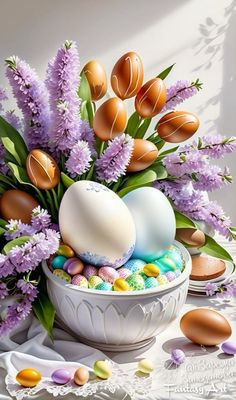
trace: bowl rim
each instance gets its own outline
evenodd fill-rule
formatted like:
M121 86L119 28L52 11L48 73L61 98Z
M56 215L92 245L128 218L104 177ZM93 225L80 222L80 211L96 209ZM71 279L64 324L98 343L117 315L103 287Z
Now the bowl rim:
M48 268L46 260L42 261L42 268L44 273L48 279L58 286L62 287L68 291L78 291L85 294L90 295L99 295L115 297L123 297L138 296L147 297L152 296L156 294L161 294L182 284L185 280L189 278L191 271L192 264L191 257L187 249L178 241L174 240L173 244L180 249L184 259L185 263L185 267L180 276L174 280L162 286L158 286L154 288L150 289L146 289L135 291L109 291L92 289L86 288L82 288L62 280L54 275Z

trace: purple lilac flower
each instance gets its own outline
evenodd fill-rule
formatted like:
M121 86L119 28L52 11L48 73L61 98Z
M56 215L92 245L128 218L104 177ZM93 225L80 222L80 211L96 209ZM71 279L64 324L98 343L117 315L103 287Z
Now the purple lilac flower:
M36 232L43 231L51 226L51 216L49 215L47 210L43 209L39 206L37 206L37 207L33 209L32 214L31 223L32 227L35 231Z
M6 74L12 87L13 93L17 101L17 105L22 111L24 119L24 132L27 143L30 149L36 148L38 147L46 149L48 148L48 144L49 138L48 134L49 128L49 119L48 96L44 84L40 82L35 72L25 61L21 60L17 57L13 56L6 60L7 66Z
M174 109L177 105L183 102L187 99L195 95L201 87L201 85L198 80L196 82L190 83L189 81L185 80L180 80L168 88L167 89L167 100L165 105L161 112L163 112Z
M2 300L8 296L8 289L6 283L0 281L0 300Z
M184 153L182 150L181 154L175 153L170 154L165 157L163 161L163 164L166 168L169 175L176 177L181 177L186 174L188 175L201 170L207 165L207 157L203 155L198 151L189 152Z
M49 63L47 72L46 85L48 89L50 98L50 106L52 114L52 126L50 132L50 138L55 148L64 151L70 149L80 138L80 119L79 114L80 100L77 94L77 90L80 82L79 67L79 58L76 43L67 41L58 51L56 57Z
M66 167L71 176L74 177L77 175L80 175L87 171L89 167L92 160L91 154L88 143L82 140L80 140L73 146L68 159L66 163Z
M236 297L236 284L232 282L228 283L230 284L225 285L226 291L227 289L228 295L229 293L231 297Z
M133 139L128 135L123 134L110 141L107 148L102 155L96 162L96 170L97 176L100 181L104 180L109 183L112 182L116 182L120 176L124 175L132 154L133 148Z
M10 219L12 220L9 220L5 227L6 231L4 235L5 237L8 241L11 240L15 239L21 236L30 236L35 233L35 229L31 226L27 224L22 223L20 220L16 220Z
M211 135L207 136L204 136L198 139L198 143L194 142L193 145L201 151L201 153L207 155L212 158L221 158L226 154L228 154L236 150L236 137L227 137L219 135L209 136Z
M30 313L32 309L32 303L26 296L22 298L24 299L19 299L19 301L8 307L7 313L5 317L0 323L0 337L5 335L12 330L17 327L19 323L27 317Z
M32 302L37 297L38 291L36 287L30 282L25 281L24 279L21 279L17 281L16 287L21 290L21 292L25 295L27 295L27 299Z
M15 114L14 110L10 110L5 112L4 117L9 124L13 126L16 130L20 132L22 130L22 126L20 118Z
M0 143L0 173L4 175L8 175L7 174L9 171L9 169L4 159L5 155L6 152L4 147L2 143Z
M196 173L194 177L193 178L193 186L194 188L199 190L211 192L211 191L222 188L226 183L231 183L232 181L232 177L229 172L229 170L226 166L224 170L223 170L218 166L213 165L209 165L200 172Z
M206 216L205 221L207 223L222 235L230 239L232 238L232 236L230 232L231 222L230 218L225 215L223 210L221 206L215 201L209 201L205 206L205 212Z
M215 283L209 282L205 285L206 295L209 296L213 296L216 292L218 289L217 285Z
M89 149L91 153L92 158L93 157L97 155L97 153L95 149L95 134L92 128L91 129L89 123L85 120L81 120L80 123L80 130L81 134L80 139L86 141L88 144Z
M3 110L3 107L1 103L3 101L8 100L8 97L5 89L0 85L0 112L4 111Z
M0 254L0 278L6 277L13 274L14 270L14 266L11 262L8 257L2 254Z

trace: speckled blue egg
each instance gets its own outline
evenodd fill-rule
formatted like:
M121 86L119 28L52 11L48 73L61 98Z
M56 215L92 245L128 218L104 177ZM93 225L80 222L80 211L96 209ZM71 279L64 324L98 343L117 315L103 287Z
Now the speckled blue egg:
M157 282L156 278L152 277L148 277L145 281L145 289L149 289L154 288L158 286L158 282Z
M97 290L111 291L112 289L112 284L111 284L108 282L103 282L99 284L94 288Z
M51 264L54 269L63 269L64 264L67 260L67 258L63 256L55 256L57 257L53 257L55 258L53 259Z
M162 274L163 274L169 271L172 271L176 270L176 265L174 261L169 257L168 256L164 256L164 257L158 259L153 262L156 265L160 268Z
M131 259L125 263L123 267L129 269L132 273L136 273L142 270L143 268L146 264L146 262L140 259Z

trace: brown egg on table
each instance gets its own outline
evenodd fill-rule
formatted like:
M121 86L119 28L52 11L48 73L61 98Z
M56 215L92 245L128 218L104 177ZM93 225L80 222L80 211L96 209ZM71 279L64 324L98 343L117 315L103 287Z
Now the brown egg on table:
M74 376L74 380L75 384L80 386L84 385L88 382L89 378L89 373L88 369L84 367L79 367L75 372Z
M163 80L159 78L153 78L144 84L141 88L137 94L135 98L135 108L137 112L141 117L146 118L151 118L158 114L161 111L165 104L167 95L166 94L166 88Z
M195 247L197 248L202 247L205 243L205 234L200 230L192 228L178 228L180 229L176 229L176 238L177 240L186 244L191 247Z
M202 281L207 280L214 279L224 274L226 267L225 262L217 258L202 254L198 255L192 256L192 268L190 276L190 279L193 280Z
M180 143L190 138L198 130L199 126L199 121L197 117L193 114L189 112L181 111L173 111L163 116L158 122L156 126L156 129L160 138L167 142L174 143Z
M128 166L127 169L128 172L135 172L140 171L145 169L154 163L158 155L158 150L156 146L150 141L143 139L134 139L133 145L133 152Z
M183 315L180 322L180 327L183 333L188 339L197 344L201 345L210 346L214 346L219 344L229 338L232 332L231 327L229 323L224 316L217 312L213 310L206 308L197 308L190 311Z
M60 177L60 171L56 162L51 156L42 150L38 149L33 149L29 154L27 158L26 165L27 173L31 181L37 188L42 189L51 189L55 187L59 183Z
M20 220L24 223L31 223L31 218L32 210L40 204L29 194L20 190L16 189L12 189L5 192L4 193L1 198L1 207L0 211L3 218L6 220L14 219L15 220Z
M113 90L118 97L122 99L126 99L135 96L141 88L143 80L143 67L142 62L138 54L134 52L128 52L121 57L116 63L112 71L111 76L111 85Z
M113 97L105 101L97 110L94 117L93 124L93 128L97 136L101 139L105 141L110 140L123 133L126 127L127 121L127 112L126 107L124 103L121 99L117 97Z
M93 101L96 101L100 99L106 94L107 90L107 79L105 70L102 64L99 62L95 60L91 60L84 66L83 71L86 77L90 87L91 95Z

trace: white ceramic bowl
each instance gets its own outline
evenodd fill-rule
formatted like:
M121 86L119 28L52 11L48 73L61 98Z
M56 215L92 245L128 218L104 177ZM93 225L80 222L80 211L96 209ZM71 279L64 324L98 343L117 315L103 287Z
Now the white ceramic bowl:
M181 250L185 263L185 268L181 275L173 281L165 285L152 289L132 292L98 291L94 289L86 289L77 287L66 282L54 276L48 268L46 262L43 263L43 269L47 279L47 287L49 296L55 307L59 323L68 331L73 333L82 341L94 347L105 350L120 351L135 349L146 345L159 333L163 331L178 315L186 299L191 269L191 259L187 250L180 243L174 242Z

